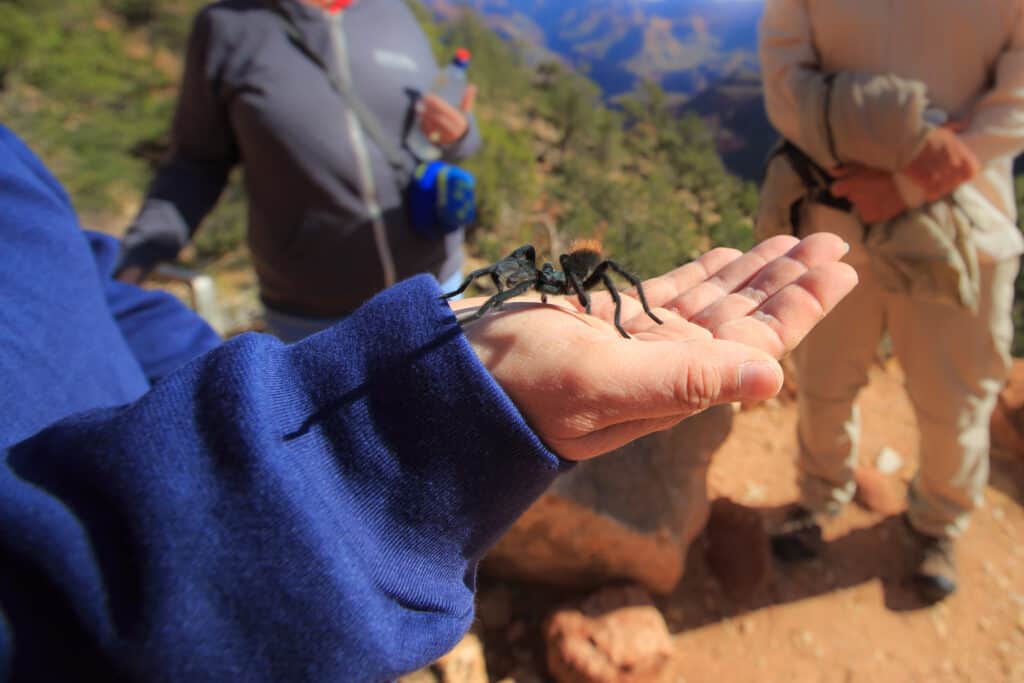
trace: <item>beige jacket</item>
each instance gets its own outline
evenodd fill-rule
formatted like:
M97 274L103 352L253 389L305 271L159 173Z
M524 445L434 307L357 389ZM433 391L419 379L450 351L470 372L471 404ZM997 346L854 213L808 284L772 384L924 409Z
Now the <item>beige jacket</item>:
M873 255L872 266L887 290L977 310L980 292L978 259L973 234L975 228L992 222L987 200L972 202L967 187L960 187L948 197L933 203L916 202L917 206L890 221L872 226L865 234L864 247ZM921 82L884 74L861 74L846 71L838 72L820 98L810 97L802 105L819 109L829 154L895 173L917 155L930 125L924 121L928 101L926 87ZM767 170L755 230L758 239L791 230L788 213L793 203L810 196L785 154L774 157Z
M760 54L768 115L775 127L826 169L856 158L843 158L854 151L838 149L834 158L821 121L821 110L812 105L824 97L826 74L845 71L872 74L893 74L925 84L930 105L946 112L952 119L970 121L963 138L983 163L983 171L969 189L972 196L985 200L991 221L975 228L978 247L997 259L1021 254L1024 249L1016 223L1012 170L1013 157L1024 150L1024 0L766 0L760 31Z

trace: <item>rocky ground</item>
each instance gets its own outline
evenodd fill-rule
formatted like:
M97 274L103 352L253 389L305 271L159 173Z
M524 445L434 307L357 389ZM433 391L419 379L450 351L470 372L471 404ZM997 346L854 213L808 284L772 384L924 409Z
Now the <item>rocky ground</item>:
M1024 457L1002 453L993 458L992 476L985 503L958 549L962 588L953 598L936 607L921 607L903 578L913 552L897 515L878 513L856 504L826 529L827 549L823 558L800 566L783 566L772 560L748 525L770 524L781 508L796 498L793 467L795 407L791 402L775 401L738 413L730 437L716 455L709 474L711 497L736 502L724 516L721 502L712 517L713 539L703 535L689 556L685 578L671 595L654 599L671 635L670 663L657 680L676 683L713 681L858 682L953 681L1024 682ZM476 632L484 648L488 678L472 678L470 665L450 667L444 676L437 667L412 675L407 681L537 683L556 680L547 673L544 626L558 607L577 605L584 593L482 578ZM904 485L915 469L917 443L913 414L902 388L899 368L894 364L873 371L871 384L860 402L864 427L863 459L871 466L883 448L891 449L881 466L896 472L875 474L877 506L895 514L902 506Z

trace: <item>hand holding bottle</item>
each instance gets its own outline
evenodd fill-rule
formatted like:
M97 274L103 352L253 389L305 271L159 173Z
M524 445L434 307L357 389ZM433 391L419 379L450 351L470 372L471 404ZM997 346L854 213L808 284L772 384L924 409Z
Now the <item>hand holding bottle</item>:
M424 93L416 104L416 122L409 130L406 140L407 147L420 162L429 162L442 157L442 148L458 141L466 134L470 121L468 115L472 109L476 94L476 88L468 82L467 71L471 56L467 49L459 47L448 65L441 69L428 92Z
M423 133L432 144L443 147L455 143L465 135L469 125L468 115L472 110L476 94L476 87L470 84L466 86L461 102L458 108L450 104L441 97L433 93L429 93L423 96L418 105L420 126Z

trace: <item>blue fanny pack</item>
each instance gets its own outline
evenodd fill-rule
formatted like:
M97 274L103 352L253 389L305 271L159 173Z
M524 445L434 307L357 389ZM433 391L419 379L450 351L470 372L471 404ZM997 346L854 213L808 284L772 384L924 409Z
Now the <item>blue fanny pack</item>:
M475 218L475 185L473 175L466 170L440 160L420 164L415 170L408 189L409 217L413 230L424 237L436 239L469 225Z

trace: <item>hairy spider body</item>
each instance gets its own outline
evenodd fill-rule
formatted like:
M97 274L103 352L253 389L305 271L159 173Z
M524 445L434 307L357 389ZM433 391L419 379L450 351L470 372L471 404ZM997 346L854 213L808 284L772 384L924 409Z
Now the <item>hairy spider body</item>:
M640 280L613 261L603 258L598 242L587 241L573 244L569 253L561 255L559 259L561 270L556 270L551 263L545 263L538 269L536 262L536 253L533 245L525 245L515 250L507 257L490 266L473 271L464 280L458 289L441 296L444 300L462 293L479 277L489 276L498 291L486 301L472 314L460 320L462 324L479 319L492 309L500 308L504 302L532 289L540 292L542 302L546 302L548 295L570 295L575 293L587 313L592 312L588 291L601 282L607 288L615 304L614 325L624 338L630 337L621 324L621 297L607 271L611 270L629 281L635 287L644 312L659 325L663 323L651 310L646 300Z

